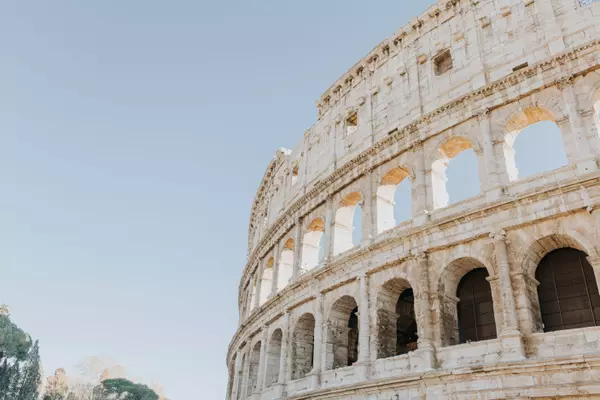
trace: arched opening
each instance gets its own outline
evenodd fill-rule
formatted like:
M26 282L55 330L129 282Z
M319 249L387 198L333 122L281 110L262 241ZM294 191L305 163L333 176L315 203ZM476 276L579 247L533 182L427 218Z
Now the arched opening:
M258 286L255 282L252 286L252 289L249 298L250 303L248 308L251 311L255 309L256 302L256 298L258 295Z
M249 359L249 369L247 392L247 396L249 396L255 392L257 388L258 380L258 375L260 364L261 343L259 340L254 346L251 352Z
M536 279L540 283L538 287L538 293L541 316L545 332L579 328L593 326L597 326L600 319L600 298L593 268L587 260L587 255L582 251L571 248L562 248L549 253L540 262L536 271Z
M411 219L412 215L412 201L411 182L408 178L409 174L405 169L399 168L395 168L384 175L380 185L377 190L377 232L381 233L394 227L401 222Z
M300 317L293 332L292 343L292 360L291 365L292 379L295 380L304 378L312 371L314 363L313 357L315 322L314 316L308 312Z
M245 353L242 357L240 365L240 369L236 371L237 377L237 392L236 399L234 400L240 400L242 399L243 379L243 375L245 368L246 361L246 357Z
M495 311L493 299L494 294L491 286L487 279L488 271L480 261L470 257L464 257L453 261L442 271L439 281L439 290L440 305L437 315L438 323L440 327L440 341L442 346L446 346L475 341L495 338L497 334L496 330Z
M229 374L228 375L228 393L227 397L228 399L237 400L232 397L234 389L234 382L236 371L235 367L236 367L237 354L234 354L230 363L230 367L228 369Z
M564 148L561 132L552 113L548 110L537 107L530 107L510 119L505 128L505 138L503 148L509 179L513 181L542 172L554 170L567 165L568 163ZM543 157L538 156L543 153Z
M593 98L594 106L593 104L594 110L595 120L597 133L600 137L600 89L598 89L595 93Z
M325 366L327 370L335 369L353 365L358 359L358 339L359 335L358 324L358 309L356 301L351 296L345 296L336 301L331 310L327 326L326 355L326 364Z
M418 332L414 308L414 294L412 289L406 280L397 278L385 283L382 287L377 299L377 358L387 358L404 354L417 349Z
M487 279L489 275L485 268L478 268L467 273L461 280L458 286L457 294L458 300L458 317L459 343L465 343L493 339L497 337L493 303L491 288Z
M342 253L352 248L360 242L361 238L362 213L361 200L361 196L360 192L354 192L345 196L341 201L335 216L334 237L334 255Z
M280 290L286 287L289 283L292 277L293 272L294 256L294 240L290 238L285 243L282 251L280 255L277 289Z
M432 164L432 184L434 208L437 209L446 207L450 204L459 202L466 199L476 196L480 193L480 184L478 172L478 161L474 151L474 145L470 140L464 137L457 136L449 139L442 144L439 148L439 156Z
M323 218L315 218L308 226L303 238L302 247L302 260L301 273L304 273L313 269L318 266L324 254L323 247L323 241L325 224Z
M260 286L260 291L259 304L261 305L265 303L268 299L270 295L272 287L273 277L274 258L272 257L265 263Z
M267 353L266 366L265 386L268 387L272 386L278 383L279 379L280 361L281 359L282 343L283 334L281 329L277 329L272 333L271 338L269 342Z

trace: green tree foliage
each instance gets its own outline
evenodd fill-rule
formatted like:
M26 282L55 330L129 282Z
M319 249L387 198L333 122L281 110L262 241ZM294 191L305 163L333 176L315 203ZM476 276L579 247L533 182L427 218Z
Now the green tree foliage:
M41 371L38 342L36 341L29 351L24 361L10 361L6 356L0 365L0 400L38 400L39 392L41 381Z
M18 395L14 400L35 400L38 398L41 384L41 365L39 351L39 343L37 340L31 349L22 369Z
M121 400L158 400L159 396L150 388L142 384L137 384L125 379L106 379L96 388L95 393L98 400L102 400L105 398L111 398L111 395Z
M18 327L10 320L10 316L7 314L0 314L0 361L4 358L15 358L20 361L24 360L27 356L32 344L30 336Z

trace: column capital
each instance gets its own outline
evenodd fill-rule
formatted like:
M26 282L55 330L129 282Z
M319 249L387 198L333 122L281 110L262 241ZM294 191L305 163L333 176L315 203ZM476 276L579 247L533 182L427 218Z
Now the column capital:
M476 113L475 111L474 117L478 119L479 122L484 121L488 119L490 114L491 114L491 110L488 108L484 108L480 110L479 109Z
M424 250L422 250L412 249L410 253L413 258L419 262L426 261L428 258L428 252Z
M489 234L489 237L495 242L505 241L507 237L507 236L506 232L502 229L494 229L496 230L492 230Z
M562 91L563 90L573 85L575 80L573 74L569 76L561 77L556 81L556 85L558 89Z

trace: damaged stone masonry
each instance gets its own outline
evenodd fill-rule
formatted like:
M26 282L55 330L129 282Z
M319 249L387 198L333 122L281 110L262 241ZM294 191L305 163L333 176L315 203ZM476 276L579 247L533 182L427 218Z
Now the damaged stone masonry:
M240 324L227 353L228 378L227 400L324 399L357 400L600 397L600 173L600 1L594 0L440 0L361 60L323 94L317 103L317 123L304 134L294 151L280 149L268 167L252 206L248 240L248 259L239 287ZM559 133L568 164L530 177L521 177L513 143L529 126L542 122L551 124ZM480 195L456 203L449 202L447 168L454 158L466 150L475 153ZM394 198L401 185L409 185L410 219L396 221ZM362 229L355 229L356 213L362 213Z

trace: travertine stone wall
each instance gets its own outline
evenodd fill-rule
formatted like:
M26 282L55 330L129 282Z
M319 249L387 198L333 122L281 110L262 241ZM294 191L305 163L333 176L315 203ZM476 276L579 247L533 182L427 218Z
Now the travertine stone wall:
M280 149L268 167L253 204L248 239L248 258L239 287L240 324L228 350L227 363L230 372L227 400L315 399L390 400L409 398L597 398L600 394L600 326L544 333L535 272L542 258L555 249L570 248L584 251L600 283L600 167L600 2L583 0L440 0L369 53L328 89L317 102L317 121L293 150ZM497 339L458 344L457 286L468 272L485 267L493 304ZM560 130L568 166L520 179L512 144L523 129L539 121L552 121ZM468 148L475 151L481 194L456 204L448 204L445 170L450 159ZM414 310L419 336L417 349L395 357L395 307L399 294L408 287L414 291ZM390 209L396 184L410 180L412 219L397 224ZM353 212L364 214L360 243L350 243L348 235ZM349 344L356 343L347 321L356 308L357 361L347 367Z

